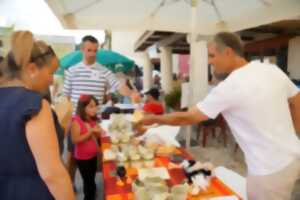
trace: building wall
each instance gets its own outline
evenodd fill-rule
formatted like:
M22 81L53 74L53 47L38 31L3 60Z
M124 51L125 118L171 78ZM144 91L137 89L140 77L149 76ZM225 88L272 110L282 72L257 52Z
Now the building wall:
M179 73L183 76L188 76L189 74L189 67L190 59L190 55L179 55Z

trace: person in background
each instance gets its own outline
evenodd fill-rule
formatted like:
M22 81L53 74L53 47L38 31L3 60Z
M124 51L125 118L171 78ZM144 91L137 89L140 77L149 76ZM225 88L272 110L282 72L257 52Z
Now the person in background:
M300 142L295 133L300 131L300 94L299 89L292 82L287 75L282 72L280 68L274 65L255 61L248 62L243 56L243 46L237 35L231 33L223 32L214 36L214 40L208 43L208 63L213 65L216 73L229 75L211 91L204 100L186 112L177 112L161 116L153 116L147 115L142 119L140 123L146 125L157 124L180 125L188 125L215 118L221 113L228 124L237 142L244 153L248 169L247 182L247 191L248 199L253 200L290 200L293 187L299 176L300 168Z
M164 108L162 104L161 104L159 100L160 94L158 89L156 88L151 88L150 90L144 93L146 96L146 100L143 109L144 112L147 113L158 115L160 115L164 113Z
M118 81L114 74L103 66L96 62L96 55L99 47L99 43L97 39L92 36L88 35L83 37L81 45L81 51L83 54L83 61L69 68L65 72L65 76L63 92L66 97L72 102L74 111L73 114L75 114L79 97L83 94L89 95L93 95L97 100L99 104L102 104L105 94L107 86L113 92L118 91L121 95L125 96L129 96L133 102L140 101L140 96L137 91L129 89L125 82ZM73 150L74 148L69 135L68 142L67 167L73 181L74 179L76 168L75 161L73 157ZM99 109L99 115L101 112Z
M132 103L130 97L126 96L123 96L122 99L121 103L122 102L124 104L131 104ZM125 79L126 86L131 90L135 90L134 89L129 79Z
M18 31L13 33L11 40L11 49L0 66L1 75L0 80L0 131L1 136L0 145L1 149L0 154L0 200L22 199L59 200L75 200L75 196L72 189L70 177L65 169L60 157L59 150L51 109L49 103L41 97L40 93L46 90L53 81L53 74L57 69L59 61L51 47L41 41L35 41L31 32L27 31Z
M55 131L57 136L59 147L59 151L61 156L62 155L64 148L64 140L66 133L64 129L60 123L58 119L58 117L54 109L52 107L51 109L52 115L54 122L55 127ZM47 100L47 101L50 105L51 108L52 100L50 91L49 87L45 92L42 92L43 99Z
M160 72L156 71L157 70L154 70L152 75L153 77L153 86L159 90L161 90L161 81Z
M174 77L172 77L173 81L173 87L176 88L181 87L181 83L182 83L180 79L179 79L177 74L175 73L174 72L172 76Z
M97 167L97 156L99 147L97 141L101 137L101 133L103 130L99 127L98 122L97 114L99 102L94 96L90 95L81 95L79 99L76 114L73 118L71 127L71 131L72 141L75 145L74 154L75 159L81 175L83 179L84 195L84 200L95 200L96 186L95 182L95 178Z
M104 106L102 114L102 119L109 119L111 114L117 114L121 113L121 109L120 108L115 106L118 102L118 98L115 94L111 93L107 95L107 101L105 105L104 104L105 108Z

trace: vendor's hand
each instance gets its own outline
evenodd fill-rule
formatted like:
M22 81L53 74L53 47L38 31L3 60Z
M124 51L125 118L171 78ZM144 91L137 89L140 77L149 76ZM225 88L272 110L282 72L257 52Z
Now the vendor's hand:
M138 123L137 123L135 125L134 123L133 129L134 127L135 135L133 136L137 137L143 135L147 130L142 124Z
M138 136L142 135L146 132L147 128L144 126L147 125L151 125L157 123L156 118L157 120L157 116L150 114L146 115L144 115L141 120L140 119L137 123L133 124L135 125L133 126L137 134L135 135Z
M152 125L158 122L157 121L158 116L156 115L150 114L146 114L148 115L144 115L142 119L137 123L139 124L148 126L146 125Z
M130 96L132 103L140 103L142 99L141 95L137 92L135 91L133 91Z

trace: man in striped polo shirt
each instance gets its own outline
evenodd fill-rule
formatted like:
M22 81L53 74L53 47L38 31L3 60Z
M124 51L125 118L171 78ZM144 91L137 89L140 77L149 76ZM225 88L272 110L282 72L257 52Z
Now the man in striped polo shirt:
M84 56L83 61L69 68L65 73L64 87L63 90L65 96L72 102L73 106L73 115L75 112L77 107L77 103L79 98L81 94L91 95L95 96L99 102L100 106L103 102L103 99L108 85L111 91L117 91L124 96L128 96L135 102L140 100L140 95L136 92L128 88L125 82L119 82L113 73L101 65L96 62L96 55L99 45L99 44L96 38L92 36L85 36L82 40L81 46L81 50ZM73 179L76 171L75 161L72 155L73 149L73 145L71 144L70 135L68 147L69 153L68 158L68 162L67 166L70 173L72 179Z
M135 92L128 88L125 82L120 83L116 78L114 74L103 66L96 62L96 55L99 45L97 39L92 36L85 36L82 40L82 45L81 50L84 56L84 60L76 65L68 69L65 73L65 79L63 92L72 102L74 106L74 112L76 109L78 100L80 95L85 94L92 95L96 97L101 105L103 101L104 96L106 87L109 86L112 91L118 91L121 95L125 96L129 96L130 98L135 100L139 97L139 93Z

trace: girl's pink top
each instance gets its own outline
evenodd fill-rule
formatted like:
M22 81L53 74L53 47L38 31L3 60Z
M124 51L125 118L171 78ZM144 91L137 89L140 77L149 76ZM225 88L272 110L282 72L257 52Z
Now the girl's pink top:
M94 138L92 136L90 139L86 140L75 145L74 156L76 159L81 160L88 160L96 156L97 156L98 148L98 146ZM96 121L85 122L77 115L72 118L73 123L74 122L77 122L80 126L80 135L88 134L87 133L88 130L85 124L86 123L88 123L92 128L96 126L97 125Z

